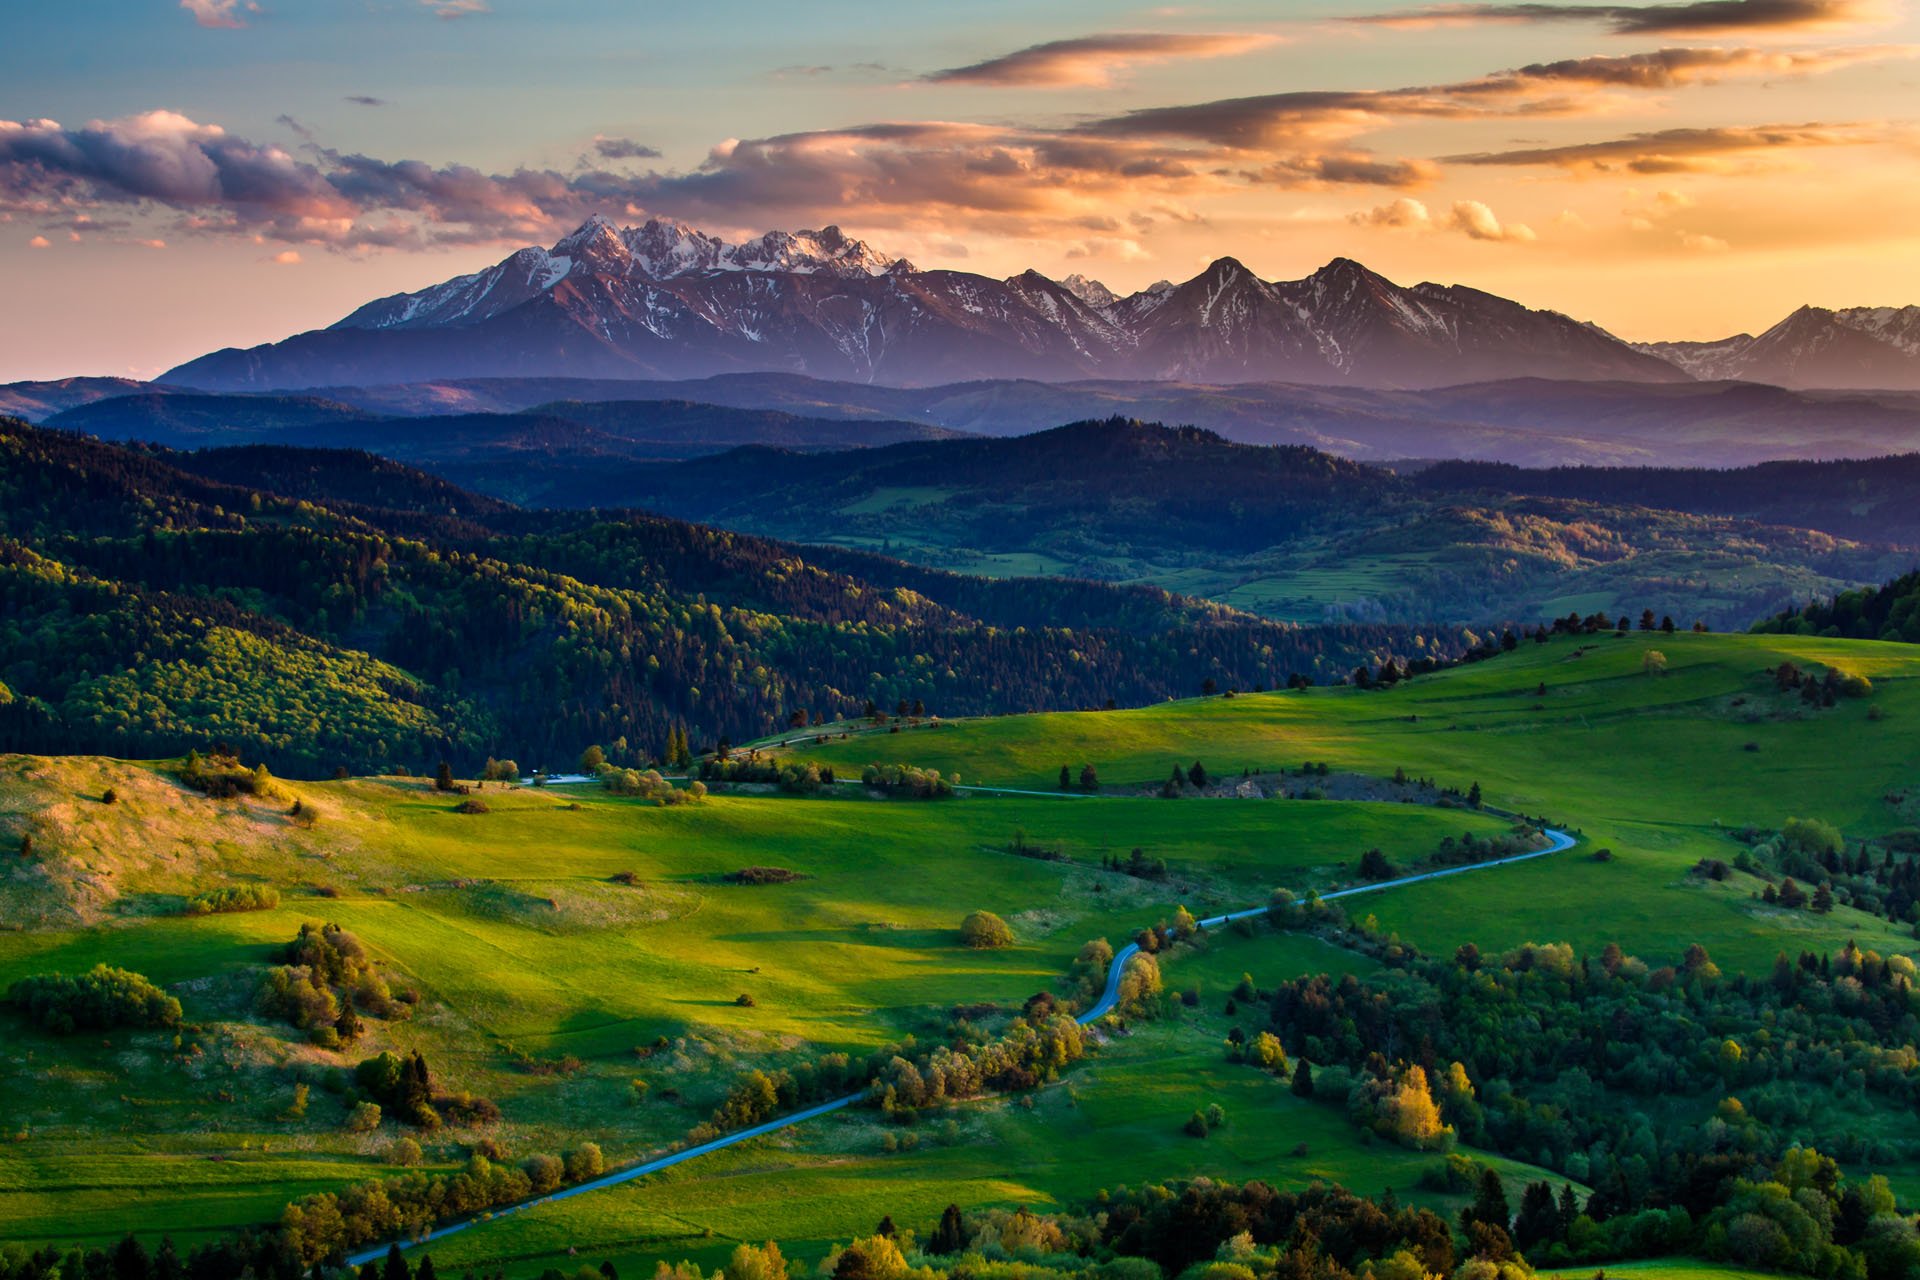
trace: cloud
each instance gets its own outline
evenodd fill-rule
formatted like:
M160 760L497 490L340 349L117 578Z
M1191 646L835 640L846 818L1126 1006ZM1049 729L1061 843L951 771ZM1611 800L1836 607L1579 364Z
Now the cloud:
M458 19L478 15L488 14L492 12L488 0L419 0L420 4L432 11L436 17L443 19Z
M260 11L256 3L242 4L241 0L180 0L179 7L188 12L200 27L214 29L242 29L248 24L238 15L242 10L251 13Z
M1908 45L1872 45L1794 52L1750 48L1679 47L1621 56L1592 56L1524 66L1452 87L1456 94L1521 94L1561 86L1655 90L1710 83L1741 76L1810 76L1872 62L1914 57L1920 50Z
M1527 243L1537 238L1531 228L1521 223L1503 223L1486 203L1473 200L1455 201L1443 219L1436 219L1425 202L1412 198L1402 197L1380 206L1347 215L1347 221L1357 226L1400 231L1422 231L1449 230L1460 232L1474 240Z
M1894 127L1860 123L1679 128L1633 134L1626 137L1586 143L1449 156L1445 162L1473 166L1545 166L1598 173L1628 173L1646 175L1725 172L1730 158L1758 152L1796 151L1809 148L1869 144L1896 140L1904 134Z
M1043 43L984 61L931 73L922 78L929 83L1058 88L1098 88L1110 86L1118 73L1140 65L1241 54L1277 43L1279 37L1263 34L1104 33Z
M1538 238L1529 227L1520 223L1502 223L1488 206L1480 201L1467 200L1453 202L1446 224L1449 228L1460 231L1472 239L1484 241L1531 242Z
M1151 257L1147 250L1135 240L1121 237L1089 237L1071 245L1064 254L1067 259L1080 259L1103 258L1126 262L1145 260Z
M1694 252L1707 253L1718 253L1727 251L1730 247L1728 242L1715 236L1692 233L1681 233L1680 240L1682 247Z
M299 265L303 260L301 254L296 250L287 250L274 255L271 260L275 265Z
M1409 10L1363 15L1342 19L1351 23L1409 29L1482 23L1598 23L1619 35L1718 36L1733 34L1786 34L1883 24L1894 14L1888 0L1684 0L1678 3L1642 5L1595 5L1548 3L1487 4L1471 3L1436 4Z
M1433 222L1427 205L1419 200L1407 197L1401 197L1370 210L1356 212L1348 215L1348 221L1355 225L1400 230L1429 228Z
M351 104L369 107L383 107L391 104L389 100L373 96L355 94L357 95L347 95L343 100Z
M625 138L596 135L593 141L593 147L596 154L605 159L659 159L662 153L658 149Z
M50 247L51 243L44 235L35 235L28 242L30 248L37 249L46 249Z
M75 216L171 217L176 234L240 234L283 244L362 249L546 241L596 213L635 220L653 213L718 220L730 227L828 220L854 207L868 226L937 234L1052 235L1064 242L1143 235L1158 219L1192 221L1196 202L1266 186L1310 192L1365 187L1407 197L1441 177L1443 164L1561 168L1572 172L1685 173L1737 168L1742 154L1888 140L1894 126L1826 124L1678 129L1568 145L1528 145L1435 159L1377 153L1364 144L1372 132L1421 121L1523 121L1585 118L1613 110L1615 96L1732 75L1808 73L1886 53L1885 49L1781 53L1749 49L1683 48L1531 65L1455 82L1376 90L1305 90L1158 107L1045 124L904 120L724 141L693 167L665 171L620 163L658 159L655 149L629 138L598 134L574 171L522 167L508 172L338 152L289 118L301 145L262 144L165 109L72 128L50 120L0 121L0 213L24 213L50 226ZM1428 213L1429 220L1469 233L1493 229L1473 215Z

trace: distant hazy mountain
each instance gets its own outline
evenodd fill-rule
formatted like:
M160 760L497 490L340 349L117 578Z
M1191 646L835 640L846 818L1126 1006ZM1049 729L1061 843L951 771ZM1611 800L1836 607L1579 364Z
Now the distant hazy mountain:
M358 449L419 466L515 500L550 499L549 489L559 488L558 505L569 505L564 490L580 481L624 473L622 468L702 456L752 444L803 452L863 448L913 441L963 438L966 433L935 425L875 418L809 417L772 409L720 407L683 401L558 400L513 411L393 416L326 397L145 392L77 406L46 419L46 426L112 440L133 440L182 448L263 444Z
M1834 309L1805 306L1757 337L1743 334L1713 342L1671 342L1640 345L1639 350L1665 359L1700 379L1739 379L1796 388L1859 388L1920 389L1920 306Z
M777 371L901 386L986 378L1256 380L1414 388L1522 375L1567 379L1684 380L1676 366L1565 316L1458 286L1396 284L1344 258L1299 281L1266 282L1229 257L1182 284L1163 282L1124 298L1081 276L1058 282L1031 271L1002 280L957 271L922 271L829 227L731 245L681 224L658 221L622 230L596 217L549 249L525 248L485 271L367 304L331 327L265 346L213 353L172 370L162 381L201 389L268 390L490 376L693 377L739 371Z
M1303 444L1359 460L1475 458L1526 465L1737 466L1773 459L1863 458L1920 450L1920 393L1793 390L1741 382L1646 383L1514 379L1419 391L1274 383L994 380L908 389L759 372L679 381L485 378L367 387L326 387L304 394L198 392L150 385L126 396L127 384L100 383L87 393L109 396L37 418L61 429L187 447L258 442L359 447L441 471L472 487L498 492L484 466L511 456L514 501L570 505L569 478L584 471L596 488L611 478L600 462L692 457L752 443L805 451L877 446L956 433L1007 437L1113 415L1198 425L1245 444Z

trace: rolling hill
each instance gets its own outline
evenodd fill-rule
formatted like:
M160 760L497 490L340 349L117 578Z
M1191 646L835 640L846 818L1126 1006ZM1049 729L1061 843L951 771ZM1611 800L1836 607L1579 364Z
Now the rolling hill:
M1774 471L1715 473L1693 485L1687 473L1584 471L1545 473L1446 463L1408 476L1297 446L1251 447L1209 432L1114 420L1076 424L1015 438L913 443L851 452L810 454L750 448L668 467L585 469L556 465L540 489L545 502L636 506L791 540L882 552L935 566L1006 575L1049 573L1112 581L1144 581L1294 622L1365 618L1467 622L1647 608L1734 627L1793 601L1888 576L1911 565L1920 533L1894 519L1877 538L1855 477L1872 464L1778 464L1806 476L1794 498L1748 508L1739 503L1773 484ZM1881 467L1875 491L1895 510L1903 489L1898 468Z
M656 517L524 512L366 454L264 450L175 454L137 451L13 423L0 432L0 574L7 621L0 634L0 741L6 749L160 755L222 739L285 770L311 773L501 755L566 758L583 738L629 741L635 754L664 756L669 735L683 727L701 743L760 734L798 713L835 716L874 702L922 701L936 713L1153 701L1212 678L1250 686L1304 672L1331 675L1382 649L1412 651L1412 632L1390 626L1306 631L1148 588L1034 580L995 582L928 572L869 556L854 574L815 568L795 547ZM1422 633L1429 652L1457 652L1467 643L1456 629Z

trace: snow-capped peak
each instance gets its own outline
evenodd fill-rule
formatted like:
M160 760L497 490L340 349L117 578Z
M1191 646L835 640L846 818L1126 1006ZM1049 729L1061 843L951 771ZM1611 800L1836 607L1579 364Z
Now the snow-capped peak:
M1082 274L1076 273L1064 277L1059 283L1082 301L1097 309L1108 307L1118 300L1118 296L1107 286Z
M736 270L879 276L887 272L895 260L878 252L862 241L849 237L837 226L831 225L816 231L804 230L793 233L774 231L726 251L724 265Z

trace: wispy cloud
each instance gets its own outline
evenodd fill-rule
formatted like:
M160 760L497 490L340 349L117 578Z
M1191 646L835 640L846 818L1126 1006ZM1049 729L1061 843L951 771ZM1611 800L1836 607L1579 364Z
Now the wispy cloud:
M1247 33L1193 34L1133 32L1097 34L1043 43L980 62L933 72L922 78L930 83L1058 88L1110 86L1118 74L1133 67L1177 60L1209 58L1240 54L1278 43L1276 35Z
M383 107L391 104L389 100L373 96L356 94L346 96L343 100L351 104L368 107Z
M1793 34L1838 28L1878 25L1892 17L1893 7L1885 0L1686 0L1682 2L1645 5L1599 5L1552 3L1447 3L1343 18L1348 23L1412 29L1482 23L1562 23L1599 24L1620 35L1699 36L1778 33Z
M189 13L198 25L204 28L221 29L243 29L247 24L241 13L258 13L259 7L257 3L244 3L240 0L180 0L179 7Z
M575 226L589 214L717 218L729 225L785 225L859 209L866 225L940 233L1047 235L1112 254L1160 214L1120 224L1123 211L1188 210L1223 195L1268 187L1306 191L1369 187L1407 198L1438 181L1447 165L1557 168L1573 173L1706 173L1751 166L1756 154L1900 140L1900 127L1866 122L1667 129L1596 141L1530 144L1442 157L1377 153L1371 136L1406 123L1578 120L1611 115L1628 96L1734 77L1810 74L1909 51L1887 45L1805 52L1690 47L1535 64L1450 83L1388 89L1308 90L1148 108L1061 123L889 121L724 141L690 169L662 170L621 163L660 159L654 147L626 137L598 134L576 170L519 168L506 172L339 152L288 117L300 146L256 142L169 110L70 127L48 120L0 121L0 208L43 222L111 210L172 216L180 234L242 234L287 244L362 248L529 242ZM1528 239L1470 200L1425 220L1480 239ZM1411 206L1395 201L1375 226L1412 218Z
M459 19L493 12L487 0L419 0L420 4L432 11L435 16L444 19Z
M659 159L662 153L656 148L626 138L598 135L593 139L593 149L596 155L604 159L618 160L627 159Z
M1584 143L1445 156L1445 163L1473 166L1546 166L1578 171L1648 175L1724 172L1732 162L1768 152L1791 154L1807 149L1901 141L1910 135L1906 128L1874 122L1845 122L1667 129Z

